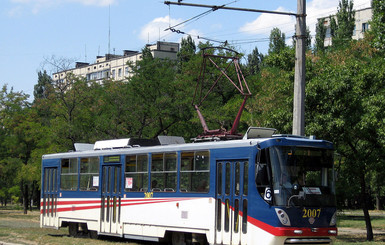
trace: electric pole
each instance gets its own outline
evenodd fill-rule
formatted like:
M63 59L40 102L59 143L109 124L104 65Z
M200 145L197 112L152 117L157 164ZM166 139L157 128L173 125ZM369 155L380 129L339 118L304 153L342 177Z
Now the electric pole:
M296 39L296 45L295 68L294 88L293 109L293 120L292 135L299 135L303 136L305 133L305 75L306 71L305 66L306 32L306 0L297 0L296 33L295 35Z

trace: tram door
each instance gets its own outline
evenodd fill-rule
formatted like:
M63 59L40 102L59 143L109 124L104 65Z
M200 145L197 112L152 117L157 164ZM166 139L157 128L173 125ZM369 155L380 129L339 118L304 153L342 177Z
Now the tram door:
M247 206L244 206L245 202L247 204L247 172L248 162L243 160L233 160L217 161L217 177L216 219L216 244L242 244L241 239L246 227L242 227L247 221ZM246 243L246 239L242 239L244 240Z
M121 175L121 166L115 165L107 165L102 167L102 184L101 207L101 230L100 228L101 233L111 233L120 234L122 229L121 226Z
M42 215L43 216L42 223L43 226L55 226L57 223L57 208L58 186L58 167L48 167L44 169L43 194Z

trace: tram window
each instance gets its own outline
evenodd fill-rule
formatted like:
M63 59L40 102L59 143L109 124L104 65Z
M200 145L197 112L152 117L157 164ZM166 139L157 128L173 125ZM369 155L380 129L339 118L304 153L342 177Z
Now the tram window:
M209 190L209 179L210 175L209 170L209 151L201 151L199 152L181 152L181 161L180 184L180 190L183 192L198 192L207 193Z
M222 195L222 164L220 161L217 165L217 193L218 195Z
M225 184L225 194L228 195L230 194L230 169L231 167L230 162L226 162Z
M148 181L148 156L146 155L128 155L130 156L126 156L125 171L125 190L128 191L147 191Z
M236 162L235 169L235 183L234 188L235 188L234 192L235 190L235 195L238 196L240 191L240 162Z
M248 162L244 162L244 173L243 177L244 175L243 186L243 195L247 196L248 194Z
M94 191L98 190L99 184L99 158L97 157L91 157L89 158L81 158L80 161L80 185L79 189L83 191Z
M176 190L177 178L176 179L177 174L176 170L177 160L177 153L165 153L163 154L153 154L151 164L151 190L156 192L161 191L173 192Z
M208 170L209 168L209 153L208 151L206 152L197 152L195 155L195 170Z
M235 199L234 202L234 216L233 225L234 229L233 227L235 233L238 233L239 229L239 221L240 217L239 212L239 199Z
M77 158L73 158L69 159L62 159L61 162L61 187L60 185L61 190L77 190L78 184L78 162Z
M229 232L230 228L229 225L230 227L230 203L229 199L226 199L225 202L225 215L224 226L224 230L225 232Z
M244 199L243 202L243 211L242 226L242 233L245 234L247 233L247 217L248 213L247 204L247 199Z

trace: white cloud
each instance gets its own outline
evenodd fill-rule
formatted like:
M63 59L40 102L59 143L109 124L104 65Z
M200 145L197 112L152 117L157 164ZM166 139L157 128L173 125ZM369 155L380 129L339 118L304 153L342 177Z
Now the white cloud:
M177 24L182 22L182 20L180 19L173 19L168 16L164 16L166 17L159 17L154 19L150 22L144 26L142 28L138 37L142 40L146 42L153 42L154 40L158 40L161 37L171 34L171 31L169 30L165 32L165 28L166 29ZM180 26L176 27L175 28L175 29L179 29L182 27Z
M260 35L269 36L270 32L274 27L278 27L281 31L285 33L287 37L294 34L295 26L296 19L292 16L269 14L261 14L258 18L251 22L249 22L242 26L239 30L240 31L250 35ZM314 0L307 2L306 11L307 16L306 19L306 25L310 28L311 35L315 35L315 29L318 18L326 17L333 14L337 13L337 8L340 0ZM354 0L354 9L360 9L370 7L371 0ZM286 10L282 7L280 7L275 11L287 12L291 12L295 13L297 10L295 9L290 11Z
M284 32L288 32L294 30L295 20L295 16L283 15L270 14L262 13L258 18L251 22L249 22L242 26L239 30L240 31L251 35L266 34L270 33L271 29L277 27ZM291 12L280 7L274 11L285 12Z

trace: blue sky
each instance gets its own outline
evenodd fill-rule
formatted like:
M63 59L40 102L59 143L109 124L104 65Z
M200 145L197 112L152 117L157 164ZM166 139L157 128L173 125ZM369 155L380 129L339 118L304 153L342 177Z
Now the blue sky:
M154 43L159 40L163 41L178 42L184 35L165 30L168 26L173 26L209 10L205 8L179 6L166 6L162 0L3 0L0 7L0 25L2 32L0 39L0 86L7 84L9 90L12 86L15 91L22 91L33 96L33 86L37 83L37 72L45 69L50 73L54 67L45 61L58 60L94 62L97 55L103 55L107 53L110 45L110 53L121 54L126 49L139 51L148 43ZM174 28L192 35L196 43L206 40L197 37L221 41L227 41L240 51L248 54L256 47L263 53L267 53L268 38L272 28L277 27L283 31L288 38L287 43L291 44L291 37L294 33L295 17L222 10L217 10L205 16ZM279 0L272 1L250 0L184 0L184 2L217 5L227 4L231 7L273 10L296 13L297 9L297 1ZM314 36L316 19L336 13L339 0L307 0L307 24ZM370 6L370 0L354 0L356 10Z

